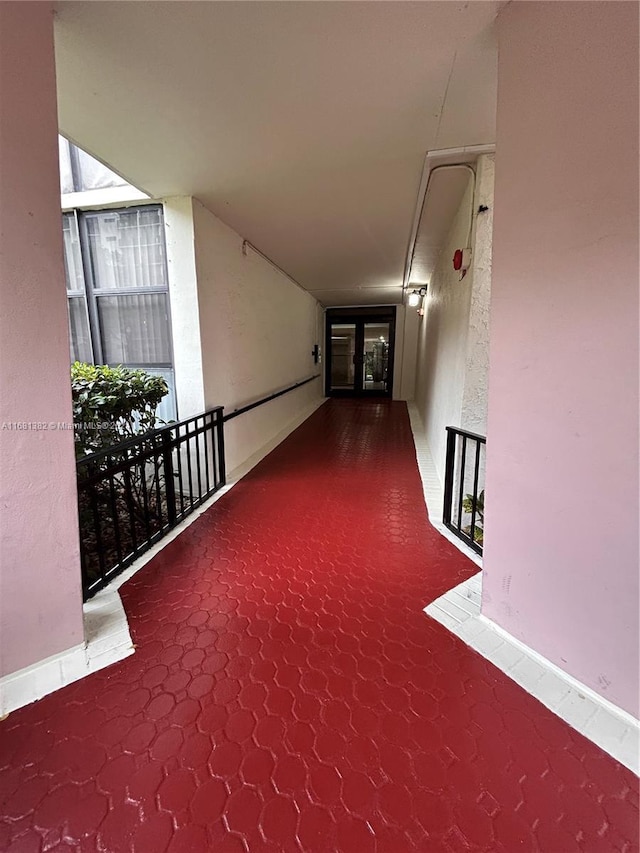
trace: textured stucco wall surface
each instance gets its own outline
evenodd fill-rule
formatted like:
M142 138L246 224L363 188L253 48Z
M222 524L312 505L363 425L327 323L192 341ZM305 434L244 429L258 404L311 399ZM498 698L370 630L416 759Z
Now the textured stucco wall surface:
M510 3L498 17L499 68L488 429L486 534L484 560L483 613L582 682L637 717L639 696L638 483L638 4L612 2Z
M415 400L425 427L427 438L439 477L444 480L446 437L445 427L449 425L465 427L484 434L486 427L486 398L488 363L488 324L491 277L491 238L493 199L493 155L484 155L478 158L475 183L470 173L468 184L441 251L437 265L429 283L425 304L425 315L419 323ZM461 281L459 272L453 269L452 259L456 249L467 246L469 237L469 215L473 211L471 243L473 250L471 267ZM488 205L489 210L479 216L475 212L480 204Z
M224 405L227 412L321 371L312 358L313 345L320 342L318 302L249 248L243 255L241 237L198 202L194 201L194 228L205 398L207 406ZM228 470L232 470L269 441L305 410L323 397L321 378L310 383L227 423L225 430Z
M451 226L434 272L429 282L424 315L419 333L416 378L416 403L424 424L427 438L440 479L444 480L444 466L446 441L445 426L460 424L462 400L466 362L466 345L472 275L468 273L463 280L459 281L460 274L453 269L452 260L455 249L467 245L469 212L473 197L473 186L470 178L460 206Z
M479 157L476 167L476 187L474 205L474 222L472 243L474 250L471 273L470 303L466 347L466 362L460 421L461 427L480 434L486 434L487 421L489 359L489 312L491 288L495 158L492 154ZM487 207L486 211L478 213L479 206Z
M55 71L53 54L52 11L47 3L0 3L0 76L2 80L0 124L0 276L2 307L0 314L0 425L0 477L0 675L5 675L83 642L83 633L73 429L58 429L57 424L72 425L68 326L60 212ZM37 425L29 429L9 428L16 423Z
M399 369L395 371L394 382L394 399L413 401L415 394L415 384L419 325L421 321L416 309L408 306L398 306L396 321L396 358L399 364Z

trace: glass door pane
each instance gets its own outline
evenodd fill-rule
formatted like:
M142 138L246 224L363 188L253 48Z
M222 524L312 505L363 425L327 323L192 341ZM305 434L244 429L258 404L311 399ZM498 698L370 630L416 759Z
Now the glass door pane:
M336 390L353 391L355 379L356 329L356 323L331 323L331 341L330 356L331 360L330 371L330 390Z
M361 307L341 309L337 308L327 309L326 342L325 391L330 396L355 396L392 397L395 318L394 305L382 308Z
M388 377L389 358L390 322L365 322L364 327L363 356L362 363L362 387L363 391L383 392L388 390L389 376Z

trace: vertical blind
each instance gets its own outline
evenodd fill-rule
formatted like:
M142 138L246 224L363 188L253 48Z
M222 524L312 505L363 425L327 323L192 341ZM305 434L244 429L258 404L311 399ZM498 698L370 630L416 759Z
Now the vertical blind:
M171 390L161 407L163 419L175 418L175 399L170 330L170 315L162 208L155 206L116 211L81 212L62 215L72 360L139 367L164 375Z

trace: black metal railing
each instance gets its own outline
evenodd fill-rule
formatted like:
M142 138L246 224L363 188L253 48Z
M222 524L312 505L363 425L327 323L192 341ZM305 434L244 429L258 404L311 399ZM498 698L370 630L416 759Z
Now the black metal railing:
M226 481L224 439L224 423L319 378L317 374L240 407L225 416L223 407L215 407L200 415L174 423L89 455L77 461L77 474L83 597L90 598L223 486Z
M309 377L259 399L241 406L225 415L223 419L226 422L239 416L249 411L307 384L315 379L320 378L320 374L316 374Z
M174 423L114 446L89 455L77 461L77 472L81 558L84 600L90 598L225 484L225 463L222 407L216 407L200 415Z
M483 555L484 524L484 483L486 448L486 437L464 430L447 426L447 438L444 495L443 522L450 530L477 553Z

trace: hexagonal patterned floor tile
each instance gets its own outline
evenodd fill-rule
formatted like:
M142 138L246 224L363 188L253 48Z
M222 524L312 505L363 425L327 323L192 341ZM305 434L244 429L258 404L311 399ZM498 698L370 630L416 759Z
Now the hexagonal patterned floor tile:
M406 407L402 403L329 401L216 504L151 561L121 589L137 654L9 716L0 726L0 850L13 853L71 851L82 853L385 853L483 851L560 853L638 851L638 783L633 775L571 729L481 657L423 613L423 606L474 573L477 568L428 524Z

